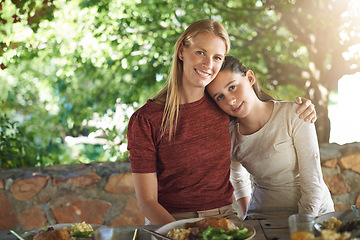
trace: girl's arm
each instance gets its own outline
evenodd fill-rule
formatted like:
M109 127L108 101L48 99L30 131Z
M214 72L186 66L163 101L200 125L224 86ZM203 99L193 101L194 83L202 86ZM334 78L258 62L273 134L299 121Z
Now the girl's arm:
M230 178L231 182L233 185L235 190L234 193L235 198L237 201L239 205L241 212L242 217L243 219L247 209L247 206L250 200L251 190L251 186L250 175L246 169L245 169L241 163L232 159L231 162L231 171Z
M300 178L300 183L301 197L298 203L299 213L305 213L317 216L323 199L325 184L323 181L323 177L320 162L320 156L316 131L315 127L313 123L304 123L303 121L296 119L293 131L293 140L297 155Z
M247 206L250 200L250 196L246 196L248 197L244 197L237 199L237 201L239 205L239 207L241 211L241 217L243 220L247 209Z
M157 225L161 225L166 224L175 220L169 212L158 203L158 192L157 183L158 185L156 173L132 173L134 185L139 208L142 213L152 224Z
M316 111L315 110L314 104L312 104L311 100L304 98L297 97L295 100L295 103L299 105L299 106L296 111L297 114L301 114L299 116L300 119L304 119L304 121L314 123L317 119Z

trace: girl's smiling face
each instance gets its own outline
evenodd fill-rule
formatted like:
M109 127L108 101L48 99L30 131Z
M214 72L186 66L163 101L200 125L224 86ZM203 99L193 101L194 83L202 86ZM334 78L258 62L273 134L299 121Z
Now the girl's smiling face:
M189 46L183 46L180 48L179 55L183 62L183 76L182 81L183 87L199 87L203 88L211 82L215 77L219 71L225 57L226 51L226 46L224 40L218 36L211 33L200 33L193 38Z
M247 70L246 76L244 76L240 73L236 73L229 70L224 70L219 72L215 79L207 86L207 90L209 94L223 111L232 116L242 118L247 116L250 111L253 101L255 94L252 87L255 81L252 70Z

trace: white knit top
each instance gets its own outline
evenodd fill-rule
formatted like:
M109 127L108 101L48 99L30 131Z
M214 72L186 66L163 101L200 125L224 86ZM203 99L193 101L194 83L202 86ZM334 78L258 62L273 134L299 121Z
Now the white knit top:
M280 217L288 216L294 213L307 213L317 216L334 210L334 205L329 191L323 180L320 162L320 156L316 132L314 124L306 122L298 117L295 111L298 105L292 102L286 102L274 101L274 109L268 122L258 131L249 135L242 135L239 131L239 123L234 119L229 126L232 144L231 155L232 161L231 172L231 180L235 188L235 199L251 195L251 199L247 209L247 215L250 219ZM249 175L246 170L252 175L252 191Z

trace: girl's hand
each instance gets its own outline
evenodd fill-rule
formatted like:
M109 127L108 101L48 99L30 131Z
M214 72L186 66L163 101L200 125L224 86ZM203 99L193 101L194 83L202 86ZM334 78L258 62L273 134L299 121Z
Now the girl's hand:
M299 106L296 111L297 114L301 114L299 116L300 120L304 118L304 121L314 123L317 119L317 117L315 109L314 104L312 104L311 100L305 98L297 97L295 100L295 101Z

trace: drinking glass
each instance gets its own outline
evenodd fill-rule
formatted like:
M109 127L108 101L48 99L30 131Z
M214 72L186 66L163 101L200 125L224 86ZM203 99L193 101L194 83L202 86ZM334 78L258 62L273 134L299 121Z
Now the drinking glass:
M293 240L303 240L314 239L314 226L315 220L314 216L307 214L294 214L290 216L289 215L288 221L289 225L290 239Z

